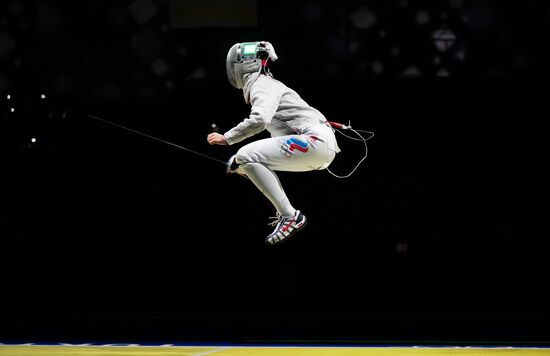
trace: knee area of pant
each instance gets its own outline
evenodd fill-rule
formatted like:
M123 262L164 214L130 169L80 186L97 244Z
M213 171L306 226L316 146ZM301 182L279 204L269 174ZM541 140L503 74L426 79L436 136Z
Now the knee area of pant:
M242 175L246 175L243 169L249 162L237 154L236 154L229 159L227 163L227 172L230 173L237 173Z
M254 160L252 156L248 154L242 154L240 151L236 153L232 158L233 163L237 165L243 165L249 163L254 163Z
M239 167L239 164L238 164L236 159L236 155L234 155L230 157L230 158L227 162L227 172L230 173L235 173Z

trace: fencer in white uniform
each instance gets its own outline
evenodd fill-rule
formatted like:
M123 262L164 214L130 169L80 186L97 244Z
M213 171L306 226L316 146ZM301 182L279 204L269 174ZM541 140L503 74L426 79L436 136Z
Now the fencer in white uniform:
M264 240L269 244L273 245L287 240L306 225L307 219L301 211L294 208L287 196L275 171L285 171L300 172L326 169L332 162L339 150L334 131L324 116L316 109L309 105L293 90L274 78L269 69L269 63L278 59L271 43L263 41L258 42L238 43L232 46L227 55L227 74L230 84L243 91L245 101L251 105L250 115L237 125L223 134L217 133L210 133L207 138L209 144L230 145L238 143L265 130L271 134L270 138L257 140L242 146L228 162L228 172L234 172L248 177L275 207L277 216L272 223L276 229Z

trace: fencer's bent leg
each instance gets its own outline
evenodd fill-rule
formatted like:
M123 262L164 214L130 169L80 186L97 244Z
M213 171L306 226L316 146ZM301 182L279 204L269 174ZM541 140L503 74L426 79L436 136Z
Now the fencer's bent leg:
M290 203L275 172L260 163L246 163L239 166L238 170L245 174L256 186L271 202L281 216L293 216L296 210L294 208Z
M285 217L293 216L296 211L289 201L283 189L275 171L307 171L324 168L334 157L334 152L328 149L326 143L305 135L288 135L290 136L275 137L259 140L248 144L240 148L236 155L231 158L228 164L228 172L233 172L247 176L266 197L271 201L278 213Z

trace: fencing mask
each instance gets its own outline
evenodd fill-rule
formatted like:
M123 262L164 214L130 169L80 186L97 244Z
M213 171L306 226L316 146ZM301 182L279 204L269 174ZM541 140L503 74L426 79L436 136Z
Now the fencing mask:
M263 41L258 42L254 42L238 43L232 46L228 52L226 60L226 70L228 79L231 85L238 89L242 89L244 85L244 74L258 72L262 69L267 71L267 66L270 61L276 61L278 58L271 43Z

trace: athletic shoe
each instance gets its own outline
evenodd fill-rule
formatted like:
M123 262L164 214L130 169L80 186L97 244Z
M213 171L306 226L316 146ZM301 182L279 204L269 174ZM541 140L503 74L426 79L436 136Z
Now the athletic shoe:
M276 217L274 217L275 221L272 222L268 225L276 226L274 231L265 239L266 243L273 245L278 244L287 240L292 236L305 227L307 222L306 217L298 209L293 217L282 217L278 212Z

